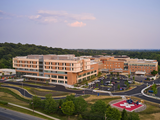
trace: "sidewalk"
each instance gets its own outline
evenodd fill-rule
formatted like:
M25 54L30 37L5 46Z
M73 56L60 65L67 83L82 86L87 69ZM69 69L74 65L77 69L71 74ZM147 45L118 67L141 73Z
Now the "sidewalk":
M60 119L53 117L47 115L40 112L34 110L35 114L36 113L49 118L55 120L60 120ZM31 111L33 111L33 110L26 107L25 107L11 103L7 103L10 105L14 106L25 109Z

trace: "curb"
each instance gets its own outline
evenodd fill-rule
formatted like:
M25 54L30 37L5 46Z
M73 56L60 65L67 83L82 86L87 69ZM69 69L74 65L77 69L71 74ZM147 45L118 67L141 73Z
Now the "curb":
M145 90L151 86L151 85L146 87L142 90L141 91L142 95L147 96L145 97L150 97L151 98L160 100L160 98L152 96L151 96L144 94L144 90Z

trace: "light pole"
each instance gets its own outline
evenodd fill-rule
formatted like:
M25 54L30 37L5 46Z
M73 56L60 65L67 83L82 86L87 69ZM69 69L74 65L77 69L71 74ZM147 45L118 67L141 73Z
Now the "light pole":
M33 112L34 114L34 103L32 102L31 101ZM33 102L33 99L32 100Z

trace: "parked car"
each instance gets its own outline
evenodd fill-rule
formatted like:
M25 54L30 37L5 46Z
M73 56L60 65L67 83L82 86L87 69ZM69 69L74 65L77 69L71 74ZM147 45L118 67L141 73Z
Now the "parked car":
M109 86L113 86L113 84L108 84Z
M106 86L109 85L107 84L109 83L106 83L102 85Z
M109 81L104 82L109 84L111 82Z
M129 84L132 84L134 82L132 81L128 81Z
M112 84L115 84L115 82L112 82Z

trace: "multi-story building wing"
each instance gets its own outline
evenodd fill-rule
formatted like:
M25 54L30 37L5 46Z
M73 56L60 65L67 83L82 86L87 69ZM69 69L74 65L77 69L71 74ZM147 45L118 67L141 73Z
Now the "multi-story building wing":
M28 79L43 80L47 80L54 83L60 83L67 84L71 85L83 81L81 80L86 80L90 78L93 74L94 76L98 74L98 63L96 62L91 61L88 57L83 56L79 57L75 57L74 55L27 55L29 56L21 57L17 57L13 58L13 66L16 70L18 76L23 77L21 76L28 78Z
M99 58L103 63L103 70L107 69L108 71L113 72L121 72L131 74L143 75L147 74L145 75L150 75L153 70L159 71L158 70L158 64L157 60L153 60L139 59L132 59L129 57L124 55L122 56L104 56ZM93 59L92 57L91 59Z

